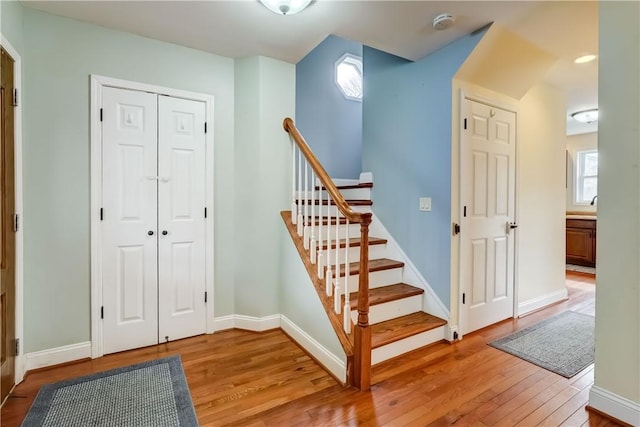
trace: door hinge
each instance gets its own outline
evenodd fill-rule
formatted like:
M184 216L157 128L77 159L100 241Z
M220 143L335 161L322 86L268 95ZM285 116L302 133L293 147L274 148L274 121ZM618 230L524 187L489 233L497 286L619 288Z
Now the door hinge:
M15 356L19 356L20 354L20 339L18 338L16 338L15 343Z
M466 217L467 215L467 206L464 206L463 211L463 217Z
M206 135L207 131L207 122L205 122L204 125L204 132Z
M103 120L103 108L100 108L100 122L104 121Z
M207 218L207 207L205 207L204 210L204 218Z
M465 118L464 121L464 128L466 131L467 127L467 118Z
M100 311L100 318L103 319L104 319L104 306L101 306Z
M17 107L19 102L18 99L18 89L16 88L13 89L12 105L15 107Z
M466 302L466 295L464 292L462 295L462 303L465 304Z
M452 226L452 232L454 236L460 233L460 225L456 223L453 223Z
M13 214L13 232L18 232L19 228L19 215L17 214Z
M207 303L208 298L208 294L206 290L204 293L204 302Z
M103 212L103 208L100 208L100 220L103 221L103 216L104 218Z

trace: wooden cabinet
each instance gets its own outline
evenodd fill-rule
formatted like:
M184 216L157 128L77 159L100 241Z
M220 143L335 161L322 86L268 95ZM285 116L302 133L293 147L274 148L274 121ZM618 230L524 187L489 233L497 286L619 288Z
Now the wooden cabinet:
M596 253L596 219L566 219L566 263L586 266L595 267Z

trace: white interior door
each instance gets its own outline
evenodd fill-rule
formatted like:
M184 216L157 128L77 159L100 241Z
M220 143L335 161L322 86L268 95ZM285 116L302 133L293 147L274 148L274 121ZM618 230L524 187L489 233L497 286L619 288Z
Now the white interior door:
M513 316L514 311L514 275L515 247L514 243L515 211L516 118L515 113L464 98L462 105L463 129L461 133L461 207L460 259L461 315L461 330L463 334L476 330Z
M159 114L159 188L158 221L160 233L158 250L159 261L159 341L173 340L204 333L206 329L205 276L205 128L205 103L165 96L159 96L158 104Z
M103 352L106 354L206 333L206 249L205 208L206 204L205 169L205 103L138 91L104 87L102 97L102 193L103 197L102 226Z
M102 178L103 210L102 234L103 278L103 339L104 353L110 353L157 343L157 182L157 96L153 94L105 87L103 91L103 110L102 143L103 157Z

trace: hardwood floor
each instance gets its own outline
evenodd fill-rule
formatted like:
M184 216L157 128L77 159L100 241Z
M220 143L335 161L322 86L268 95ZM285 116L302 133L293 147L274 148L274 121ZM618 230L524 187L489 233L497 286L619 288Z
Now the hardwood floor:
M593 365L572 378L567 379L486 345L486 343L566 310L572 310L593 315L595 287L593 276L567 272L567 283L570 299L520 319L508 320L468 335L456 344L439 343L383 363L374 368L372 390L364 393L339 385L279 329L260 333L231 330L122 353L31 373L16 388L2 410L2 426L19 426L42 384L173 354L181 355L200 425L283 426L335 425L380 426L612 426L618 425L585 410L589 389L593 381Z

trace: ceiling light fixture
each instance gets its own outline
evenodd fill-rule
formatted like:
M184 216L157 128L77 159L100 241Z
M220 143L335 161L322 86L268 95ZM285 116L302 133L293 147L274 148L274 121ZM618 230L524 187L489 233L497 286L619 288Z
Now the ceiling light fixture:
M587 54L589 55L584 55L577 58L573 61L577 64L582 64L590 62L596 59L596 55L594 54Z
M300 12L309 6L314 0L258 0L261 4L271 11L277 14L282 15L290 15L295 14Z
M432 24L434 29L438 31L446 30L451 27L455 24L455 16L449 13L442 13L434 18Z
M590 123L598 121L598 108L593 109L585 110L573 113L571 116L576 121L584 123Z

